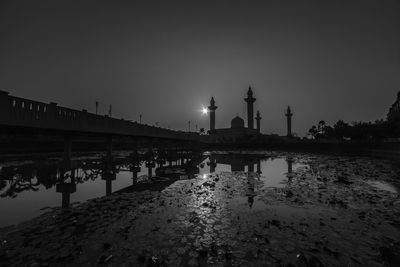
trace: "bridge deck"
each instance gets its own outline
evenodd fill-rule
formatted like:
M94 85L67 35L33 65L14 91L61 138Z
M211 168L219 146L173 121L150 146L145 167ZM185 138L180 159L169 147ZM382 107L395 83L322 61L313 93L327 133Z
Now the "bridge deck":
M141 124L122 119L113 118L106 115L103 116L90 113L85 110L81 111L60 106L55 103L45 103L22 98L9 95L9 93L4 91L0 91L0 125L8 127L20 127L36 129L71 132L106 134L130 136L162 138L180 140L198 140L200 136L196 133L192 133L181 131L176 131L168 129Z

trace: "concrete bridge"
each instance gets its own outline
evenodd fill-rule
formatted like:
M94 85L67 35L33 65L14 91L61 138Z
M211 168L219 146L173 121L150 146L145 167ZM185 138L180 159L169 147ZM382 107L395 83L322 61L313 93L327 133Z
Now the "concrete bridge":
M84 136L87 137L105 138L107 145L107 150L111 153L113 139L121 138L135 140L143 139L151 141L156 140L172 141L182 143L191 143L198 142L200 138L198 133L179 131L132 122L128 120L113 118L106 115L99 115L91 113L84 109L78 110L60 106L56 103L45 103L23 98L10 95L8 92L0 90L0 134L10 133L27 134L61 135L64 136L64 149L67 158L70 158L72 143L72 139Z
M87 110L76 110L60 106L56 103L44 103L36 101L13 96L5 91L0 91L0 125L10 127L32 128L46 130L81 133L92 133L142 137L151 137L178 140L198 140L198 134L181 131L176 131L168 129L141 124L122 119L113 118L106 115L102 116L87 112Z

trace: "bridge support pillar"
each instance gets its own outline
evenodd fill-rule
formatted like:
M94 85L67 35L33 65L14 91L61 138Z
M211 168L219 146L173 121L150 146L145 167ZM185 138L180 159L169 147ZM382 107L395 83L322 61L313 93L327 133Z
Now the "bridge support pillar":
M136 184L137 183L138 173L136 170L133 170L132 173L132 178L133 184Z
M69 135L65 135L64 138L64 160L67 164L68 163L71 161L72 153L72 137Z
M71 182L69 183L65 183L63 179L64 179L64 177L60 178L62 179L60 183L56 185L56 192L58 193L62 193L62 208L65 209L69 208L70 202L70 196L71 194L76 192L76 186L75 179L74 175L75 171L73 168L71 171Z
M112 192L112 179L108 178L106 180L106 196L110 196Z
M111 135L110 137L108 137L106 142L106 146L107 152L106 150L107 156L106 154L107 158L107 159L111 159L112 158L113 142Z
M248 163L248 172L254 172L254 163L250 163L249 165Z
M210 159L210 173L214 173L215 172L216 164L217 166L216 159L212 156L210 156L209 161Z
M291 174L293 172L292 167L294 161L293 158L289 157L285 160L287 161L288 169L288 173Z
M261 168L261 161L259 158L257 161L257 174L261 175L260 174L262 173Z
M134 139L133 142L133 150L137 153L138 153L139 145L138 139Z

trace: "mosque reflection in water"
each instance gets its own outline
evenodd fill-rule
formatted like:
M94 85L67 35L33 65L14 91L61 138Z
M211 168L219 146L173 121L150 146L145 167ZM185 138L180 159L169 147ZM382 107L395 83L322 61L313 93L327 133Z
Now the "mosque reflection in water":
M191 179L196 177L200 174L212 173L221 171L242 172L246 174L248 187L247 194L249 207L253 206L255 194L254 188L255 182L259 181L262 174L261 162L270 159L264 155L256 155L225 153L204 153L188 151L170 151L156 150L143 153L136 152L122 156L104 157L89 157L77 160L67 161L42 161L26 164L4 164L0 168L0 198L15 198L27 191L40 191L35 193L35 197L55 186L55 190L62 198L48 204L52 206L61 204L61 208L69 208L71 201L71 195L77 192L78 185L93 181L99 182L104 181L105 187L105 195L122 192L131 192L147 190L161 190L176 181L182 179ZM130 175L131 183L123 187L113 191L113 184L123 171ZM286 160L287 166L286 183L290 183L293 163L293 159L287 156ZM96 196L105 196L103 191ZM219 167L225 165L225 170Z
M236 154L232 153L230 154L211 154L209 157L210 173L215 172L216 166L221 165L226 165L231 167L226 171L235 172L242 172L246 174L247 182L247 190L246 194L249 207L252 208L254 201L254 197L257 195L255 191L255 186L256 182L261 180L262 171L261 162L268 159L272 161L275 159L272 157L266 157L265 155L249 154ZM288 179L283 183L290 184L293 177L293 166L294 160L291 156L286 157L287 168L287 172L284 177Z

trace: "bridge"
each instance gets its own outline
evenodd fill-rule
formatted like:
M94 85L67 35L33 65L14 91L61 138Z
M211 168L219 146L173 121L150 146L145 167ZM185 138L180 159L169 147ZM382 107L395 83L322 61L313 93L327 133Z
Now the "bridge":
M99 115L91 113L84 109L78 110L60 106L55 102L45 103L10 95L9 92L0 90L0 127L2 133L9 132L25 133L60 134L65 137L65 151L70 151L72 143L71 136L103 136L107 138L110 150L112 146L112 138L124 137L133 138L144 138L152 140L169 140L185 142L195 142L199 141L200 137L198 133L171 130L165 128L152 126L122 119L113 118L107 115Z

